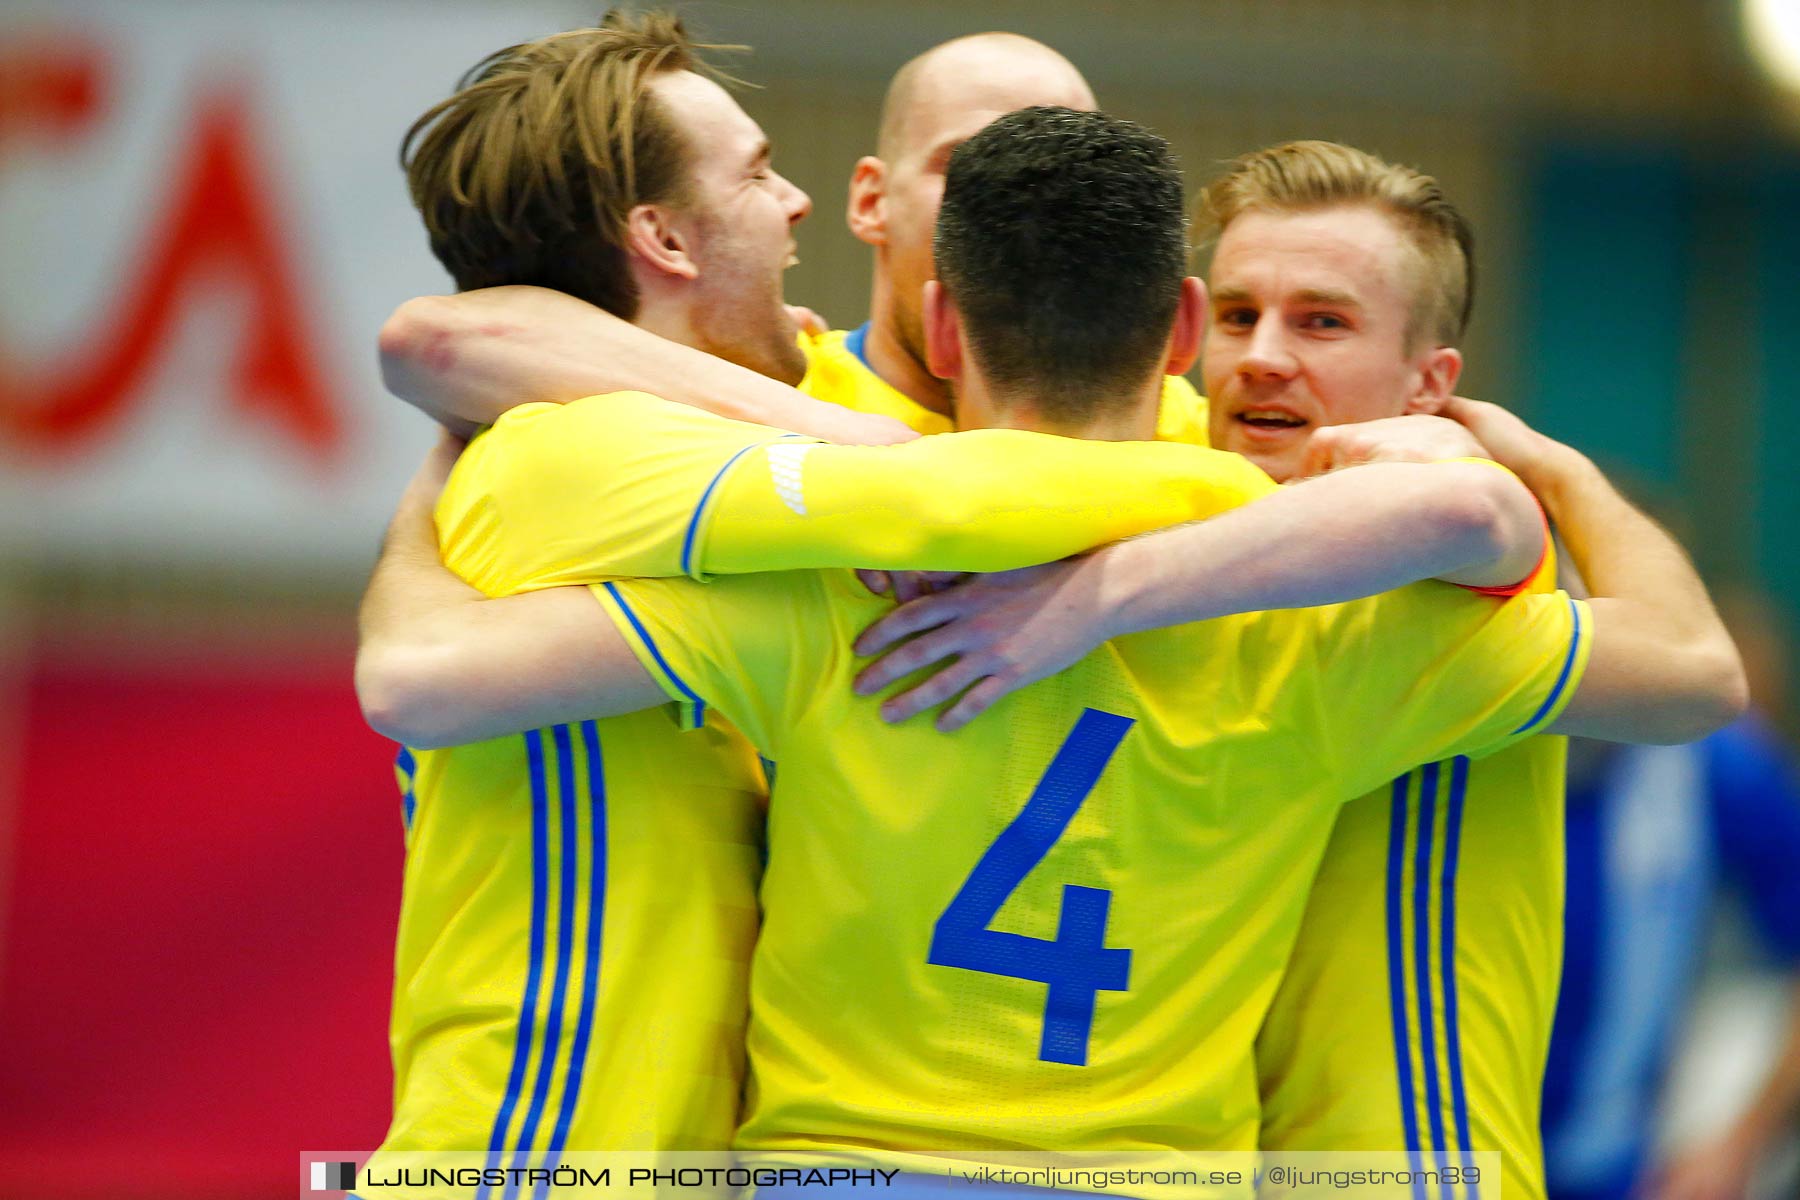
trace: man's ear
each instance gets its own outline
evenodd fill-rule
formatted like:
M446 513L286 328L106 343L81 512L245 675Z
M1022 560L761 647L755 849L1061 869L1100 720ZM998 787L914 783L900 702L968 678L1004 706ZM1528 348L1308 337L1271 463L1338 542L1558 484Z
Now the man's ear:
M874 156L864 156L857 161L850 182L846 222L854 236L865 243L874 246L885 245L885 203L887 166L883 160Z
M1405 411L1409 414L1438 415L1447 401L1455 394L1455 388L1461 372L1463 361L1460 351L1454 347L1440 346L1429 351L1421 365L1419 384L1415 394L1408 401Z
M628 253L642 262L646 269L689 280L698 277L698 266L691 257L686 235L670 210L661 205L641 204L631 209L627 216L625 246Z
M955 380L960 376L963 366L963 350L960 326L960 314L939 281L931 280L924 285L923 302L923 319L927 368L934 376L948 380Z
M1205 285L1198 277L1189 276L1183 279L1174 322L1171 332L1163 374L1176 375L1186 374L1198 358L1208 309L1208 300Z

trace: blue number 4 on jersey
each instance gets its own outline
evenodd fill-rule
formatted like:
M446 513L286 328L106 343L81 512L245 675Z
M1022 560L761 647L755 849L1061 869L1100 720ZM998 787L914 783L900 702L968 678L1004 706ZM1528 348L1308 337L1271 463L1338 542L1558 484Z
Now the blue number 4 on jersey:
M1112 891L1065 884L1055 940L1036 938L987 928L1009 897L1063 835L1133 723L1132 719L1087 708L1059 749L1021 812L987 849L935 925L927 962L932 964L1045 983L1048 990L1039 1059L1078 1066L1085 1065L1098 990L1126 991L1132 951L1104 946Z

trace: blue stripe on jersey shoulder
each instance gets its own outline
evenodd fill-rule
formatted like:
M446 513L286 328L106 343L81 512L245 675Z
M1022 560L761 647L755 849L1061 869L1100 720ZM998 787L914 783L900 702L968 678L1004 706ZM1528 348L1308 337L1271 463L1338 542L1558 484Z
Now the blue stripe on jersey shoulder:
M590 814L590 847L591 879L586 934L583 951L584 967L582 996L561 1103L544 1166L547 1172L555 1170L567 1145L569 1130L582 1086L595 1017L601 962L603 925L606 911L607 867L607 801L602 751L596 722L590 720L581 723L582 736L587 758L587 785ZM541 1178L534 1194L537 1200L544 1200L548 1177Z
M1418 1151L1418 1135L1411 1062L1409 1021L1405 993L1405 950L1403 910L1403 888L1407 818L1407 793L1409 776L1403 774L1392 783L1386 905L1390 1015L1392 1026L1397 1087L1406 1149L1414 1176L1413 1191L1416 1200L1424 1200L1425 1190Z
M491 1133L486 1165L489 1170L499 1168L506 1137L522 1088L532 1045L537 995L541 980L547 884L547 789L545 779L542 730L531 730L523 735L530 779L532 831L532 889L530 913L529 965L516 1034L514 1053L505 1092ZM475 1200L487 1200L490 1188L484 1178L475 1192Z
M700 724L704 722L705 702L673 669L659 650L649 632L619 591L615 584L609 582L602 585L613 598L651 654L652 658L678 689L695 707L695 723Z
M1445 859L1442 868L1440 906L1441 932L1440 954L1445 1018L1446 1049L1449 1061L1451 1097L1462 1166L1467 1171L1473 1171L1474 1163L1460 1037L1455 967L1456 959L1456 911L1455 898L1456 876L1459 864L1463 813L1471 762L1465 755L1451 760L1451 780L1445 826ZM1468 1186L1469 1200L1479 1200L1479 1186L1472 1182Z
M1556 705L1568 683L1583 635L1583 629L1580 608L1571 597L1568 601L1571 610L1572 626L1569 647L1559 675L1549 695L1535 713L1513 732L1517 734L1532 729Z

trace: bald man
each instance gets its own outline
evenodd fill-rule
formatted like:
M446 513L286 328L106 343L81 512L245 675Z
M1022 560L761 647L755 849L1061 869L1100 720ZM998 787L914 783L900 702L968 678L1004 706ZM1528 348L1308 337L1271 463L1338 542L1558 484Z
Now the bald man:
M796 413L793 390L727 364L704 360L575 298L541 288L497 288L407 301L391 316L380 337L384 376L390 390L447 425L465 431L490 423L509 408L531 400L566 401L604 392L639 389L717 413L843 441L891 440L891 428L852 415L896 421L918 433L948 432L954 425L951 395L925 364L921 314L923 285L933 277L932 240L950 151L997 117L1024 107L1054 105L1086 110L1096 107L1093 92L1070 60L1041 42L1012 33L988 32L952 39L901 66L884 97L875 154L861 157L852 172L847 219L853 234L876 250L869 320L855 329L802 335L809 368L799 390L845 409L838 428L815 412ZM1157 431L1162 439L1207 445L1205 403L1184 380L1171 376L1165 384Z
M954 148L1002 114L1033 105L1054 105L1080 110L1097 108L1093 93L1075 66L1052 48L1020 35L994 32L958 38L927 51L903 65L891 82L882 109L876 153L858 159L851 177L847 218L851 233L876 250L868 321L859 340L850 334L867 366L896 390L932 412L950 415L947 386L926 367L921 314L923 285L934 277L933 236L949 157Z

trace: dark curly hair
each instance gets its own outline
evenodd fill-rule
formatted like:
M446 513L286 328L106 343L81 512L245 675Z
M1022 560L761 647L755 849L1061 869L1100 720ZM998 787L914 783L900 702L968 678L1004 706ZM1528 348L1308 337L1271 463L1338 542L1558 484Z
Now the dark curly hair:
M972 351L989 383L1004 392L1027 393L1044 416L1077 424L1131 398L1124 391L1161 368L1189 256L1182 177L1166 142L1140 125L1107 114L1037 106L1001 117L961 145L950 158L934 248L939 276L962 316Z

